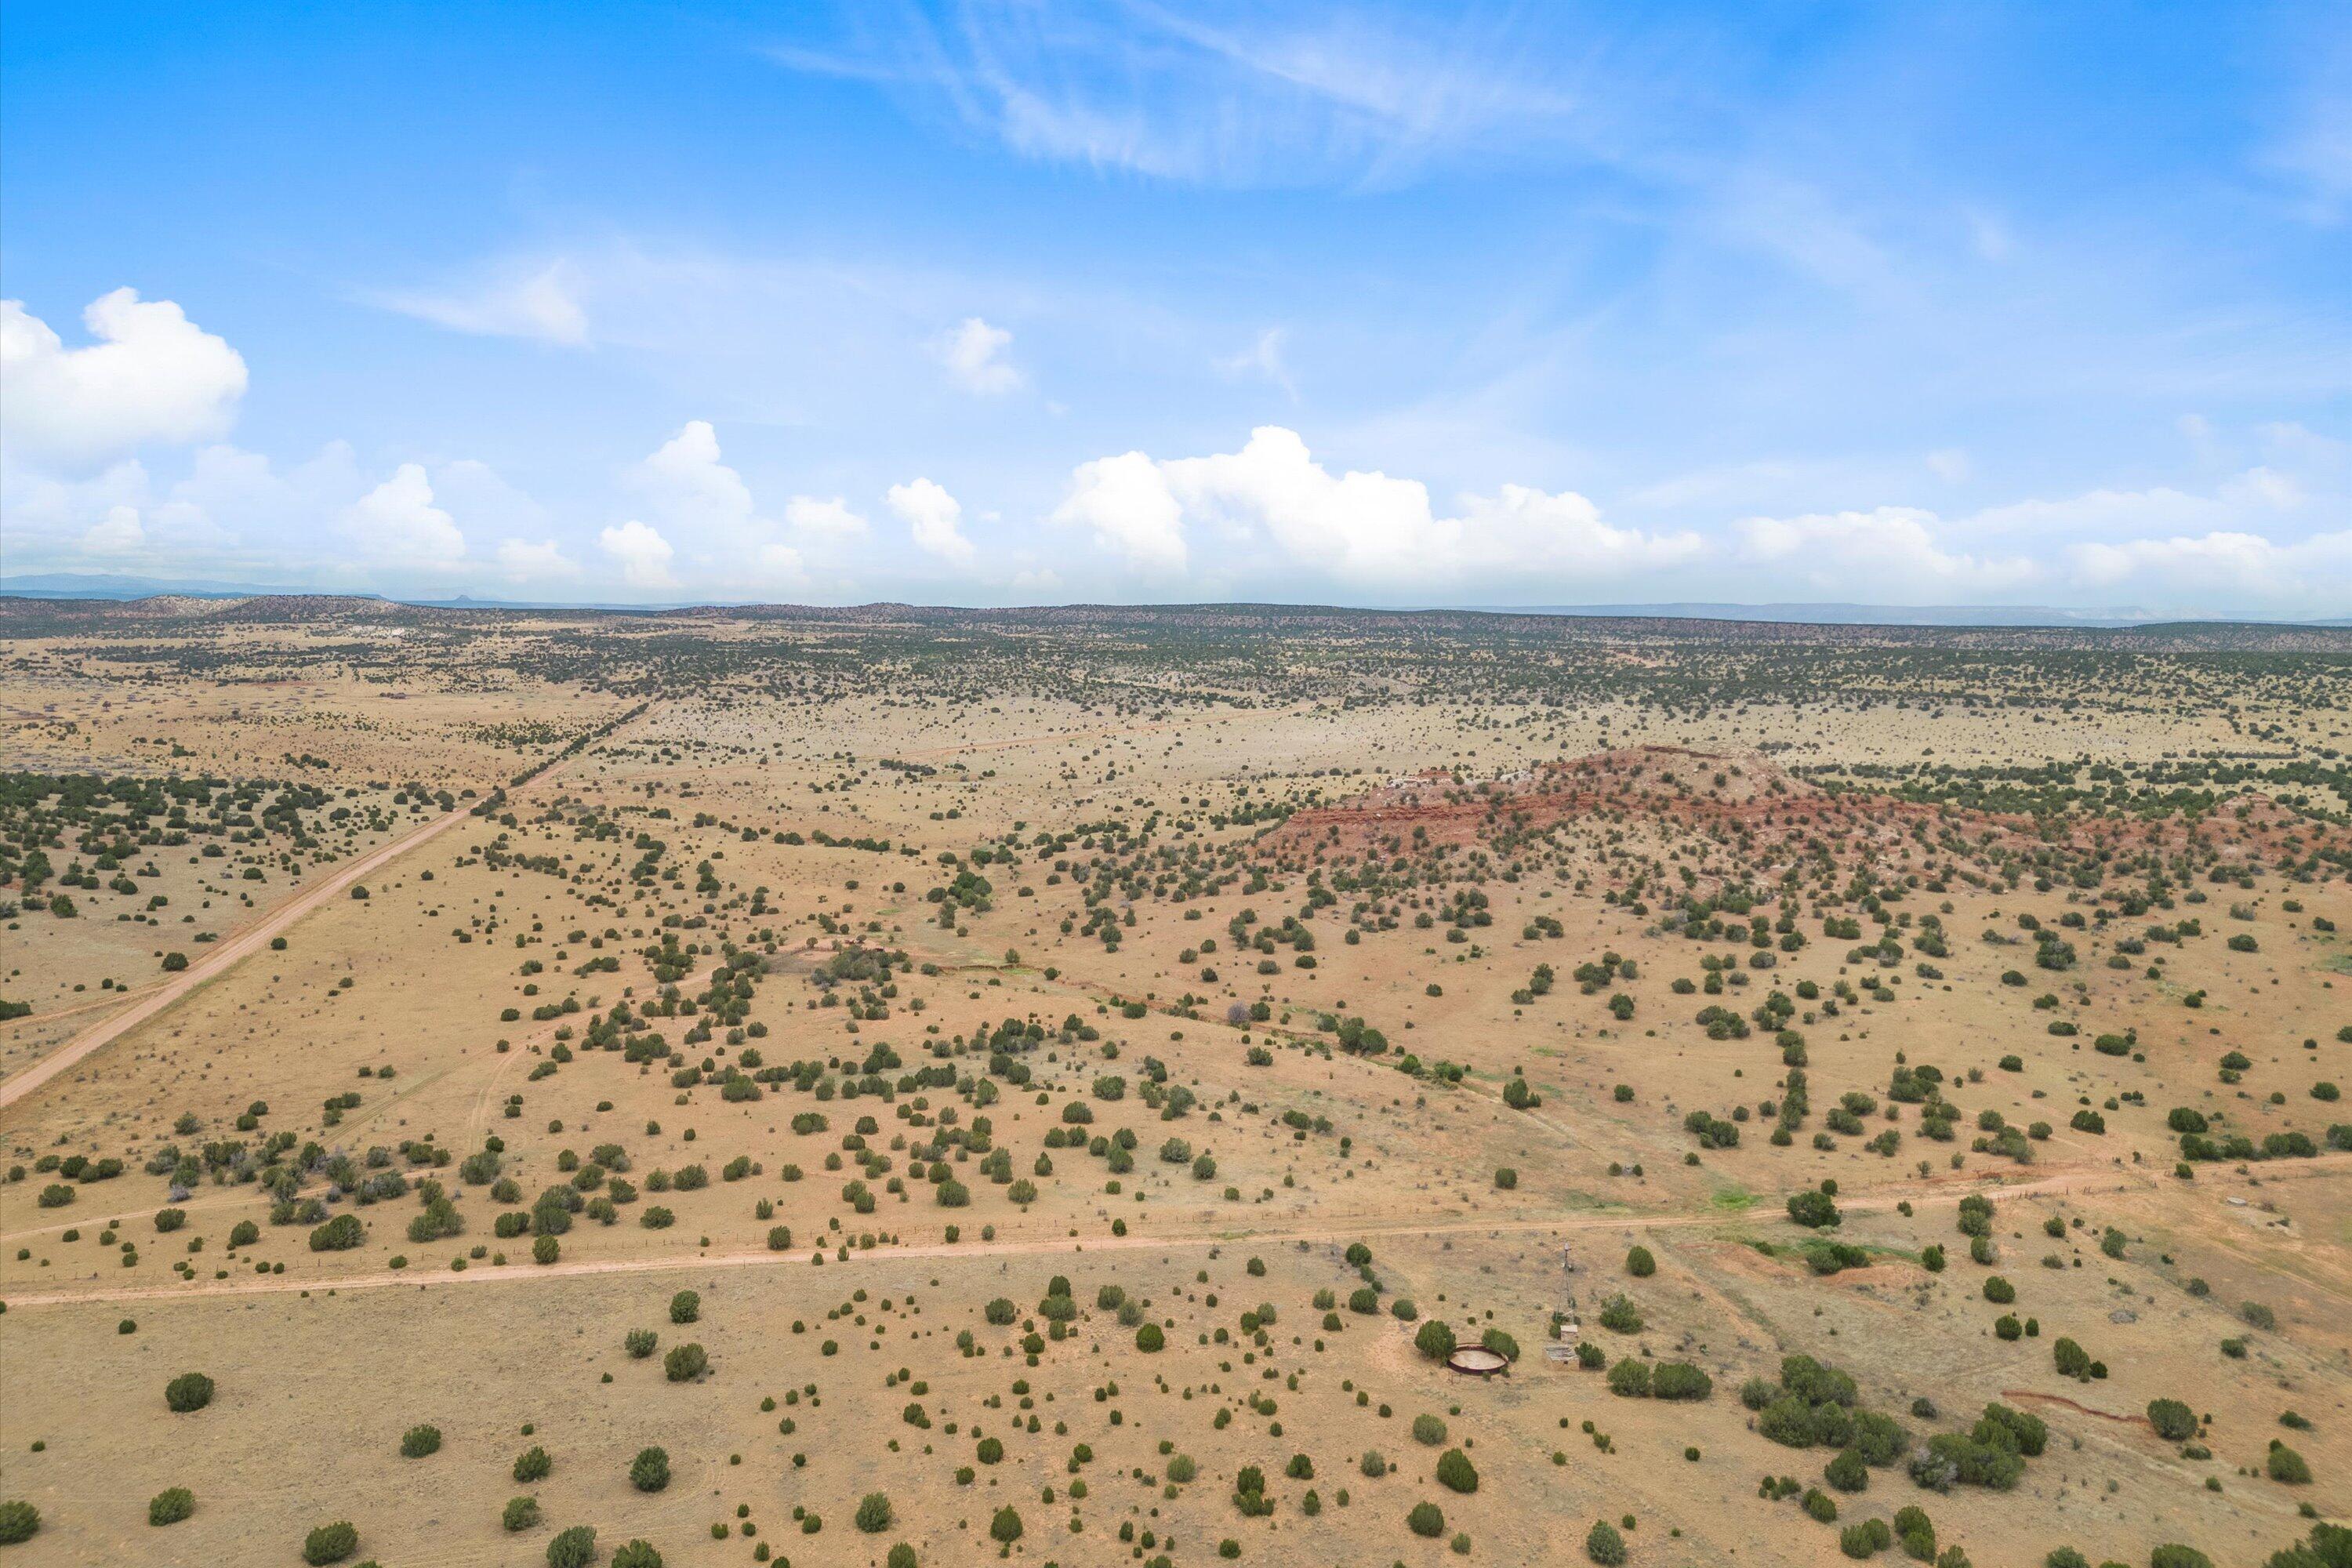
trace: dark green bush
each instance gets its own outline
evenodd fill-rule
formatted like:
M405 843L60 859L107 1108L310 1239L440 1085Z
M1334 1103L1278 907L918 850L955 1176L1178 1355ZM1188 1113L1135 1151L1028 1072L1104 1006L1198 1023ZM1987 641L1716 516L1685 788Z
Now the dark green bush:
M337 1215L312 1230L309 1238L309 1248L314 1252L352 1249L360 1246L366 1240L364 1226L356 1214L347 1213Z
M595 1556L595 1531L593 1527L583 1524L567 1528L551 1540L546 1549L545 1559L550 1568L589 1568Z
M1690 1363L1668 1362L1658 1363L1654 1369L1651 1381L1651 1392L1654 1397L1665 1400L1694 1401L1706 1399L1712 1392L1712 1379L1703 1370Z
M304 1561L313 1568L344 1561L356 1550L358 1538L355 1527L348 1521L336 1521L312 1529L307 1536L302 1550Z

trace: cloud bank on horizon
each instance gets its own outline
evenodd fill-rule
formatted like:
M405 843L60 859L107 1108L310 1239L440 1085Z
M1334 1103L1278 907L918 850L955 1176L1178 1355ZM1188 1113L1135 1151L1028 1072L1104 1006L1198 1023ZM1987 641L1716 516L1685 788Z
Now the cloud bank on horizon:
M1069 10L972 0L929 8L848 5L767 24L601 7L532 18L452 7L442 27L236 7L148 18L133 37L68 5L24 5L0 54L0 567L557 600L1270 600L1473 605L1699 600L2132 605L2168 614L2352 614L2351 41L2323 5L2178 8L2156 19L1983 5L1822 12L1803 26L1703 5L1626 13L1361 5L1265 16L1221 6ZM497 106L415 101L417 77L453 89L477 76L512 84Z

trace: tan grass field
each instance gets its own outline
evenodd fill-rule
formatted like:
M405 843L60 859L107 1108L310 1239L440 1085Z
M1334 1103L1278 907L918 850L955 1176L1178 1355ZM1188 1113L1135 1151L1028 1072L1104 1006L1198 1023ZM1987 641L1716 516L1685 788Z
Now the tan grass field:
M1203 627L1184 619L508 616L359 607L295 617L259 607L16 615L6 652L0 998L30 1011L0 1026L0 1497L37 1507L41 1529L0 1563L300 1563L309 1531L341 1521L382 1568L545 1563L558 1531L593 1525L598 1562L642 1539L668 1564L950 1564L1580 1563L1603 1523L1636 1565L1848 1562L1841 1531L1924 1510L1943 1568L2147 1562L2166 1542L2252 1564L2352 1510L2352 1117L2319 1088L2352 1079L2345 639L2269 647L1778 636L1674 627ZM1900 1423L1904 1448L1846 1490L1741 1392L1800 1355L1851 1374L1853 1405ZM1920 1485L1910 1463L1998 1404L2046 1426L2000 1484ZM172 826L58 794L63 777L211 783ZM1415 1347L1426 1322L1516 1352L1507 1377L1463 1377ZM1696 1366L1712 1391L1688 1401L1612 1393L1617 1364ZM2184 1158L2177 1111L2225 1136L2306 1138L2265 1158ZM1617 758L1581 803L1538 823L1550 767ZM276 928L264 922L386 844L413 842ZM1547 1356L1570 1300L1601 1369ZM1808 1232L1786 1203L1830 1182L1840 1224ZM214 1383L202 1409L169 1410L164 1385L192 1371ZM1402 789L1455 813L1357 819ZM1992 1200L1979 1263L1959 1222L1970 1197ZM186 1519L151 1525L149 1499L189 1489ZM667 1486L634 1487L632 1459L659 1447ZM2175 1399L2193 1429L2161 1437L2147 1407ZM1827 1237L1860 1252L1824 1274L1804 1248ZM1811 1106L1773 1142L1797 1066ZM1633 964L1585 989L1573 972L1610 952ZM672 1382L664 1357L693 1342L709 1367ZM1943 1075L1923 1099L1889 1090L1922 1065ZM445 1233L411 1239L436 1183ZM1437 1479L1458 1449L1476 1489ZM1599 1321L1622 1292L1641 1327ZM2062 1338L2100 1366L2063 1373Z

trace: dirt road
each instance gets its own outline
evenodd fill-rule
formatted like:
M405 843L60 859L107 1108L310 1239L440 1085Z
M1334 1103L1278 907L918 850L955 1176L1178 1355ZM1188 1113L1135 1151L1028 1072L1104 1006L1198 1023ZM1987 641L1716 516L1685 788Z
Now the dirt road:
M1567 1215L1547 1218L1456 1221L1440 1225L1332 1224L1304 1231L1219 1230L1182 1236L1055 1237L988 1242L887 1246L827 1259L826 1268L921 1258L964 1259L1292 1244L1335 1245L1347 1241L1482 1234L1494 1235L1682 1228L1737 1223L1742 1216L1710 1210L1685 1214ZM623 1259L593 1259L540 1266L372 1272L338 1278L287 1277L85 1291L54 1290L10 1296L6 1310L144 1301L204 1301L265 1295L340 1293L382 1289L541 1283L583 1276L669 1273L810 1265L808 1250L754 1250ZM2117 1191L2150 1185L2150 1178L2121 1170L2064 1172L2030 1182L2007 1182L1998 1177L1876 1194L1842 1203L1847 1214L1891 1210L1906 1200L1917 1208L1956 1206L1963 1196L1979 1193L2011 1198L2055 1194ZM1778 1215L1755 1215L1761 1223L1786 1224Z
M398 838L373 849L307 888L256 922L208 948L184 970L143 994L130 1006L89 1026L44 1058L0 1083L0 1111L19 1102L130 1030L155 1017L198 987L227 971L310 911L399 856L425 844L465 821L470 807L459 807Z

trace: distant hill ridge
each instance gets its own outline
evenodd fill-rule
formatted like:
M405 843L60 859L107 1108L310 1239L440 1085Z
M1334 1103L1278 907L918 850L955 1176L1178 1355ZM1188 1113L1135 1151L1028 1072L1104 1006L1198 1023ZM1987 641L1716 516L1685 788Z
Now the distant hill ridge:
M14 588L0 592L0 627L14 637L62 636L182 621L213 625L347 625L352 627L454 627L503 619L520 626L607 623L616 629L691 622L764 622L804 626L956 628L1008 635L1045 630L1241 637L1308 634L1339 638L1438 634L1530 645L1655 640L1811 646L2352 654L2352 624L2203 621L2123 624L1948 624L1622 613L1440 609L1405 610L1247 604L1149 605L1084 605L981 609L886 603L838 607L784 605L700 605L667 608L524 606L484 603L417 603L363 595L278 592L213 596L173 593L138 597L28 595Z

